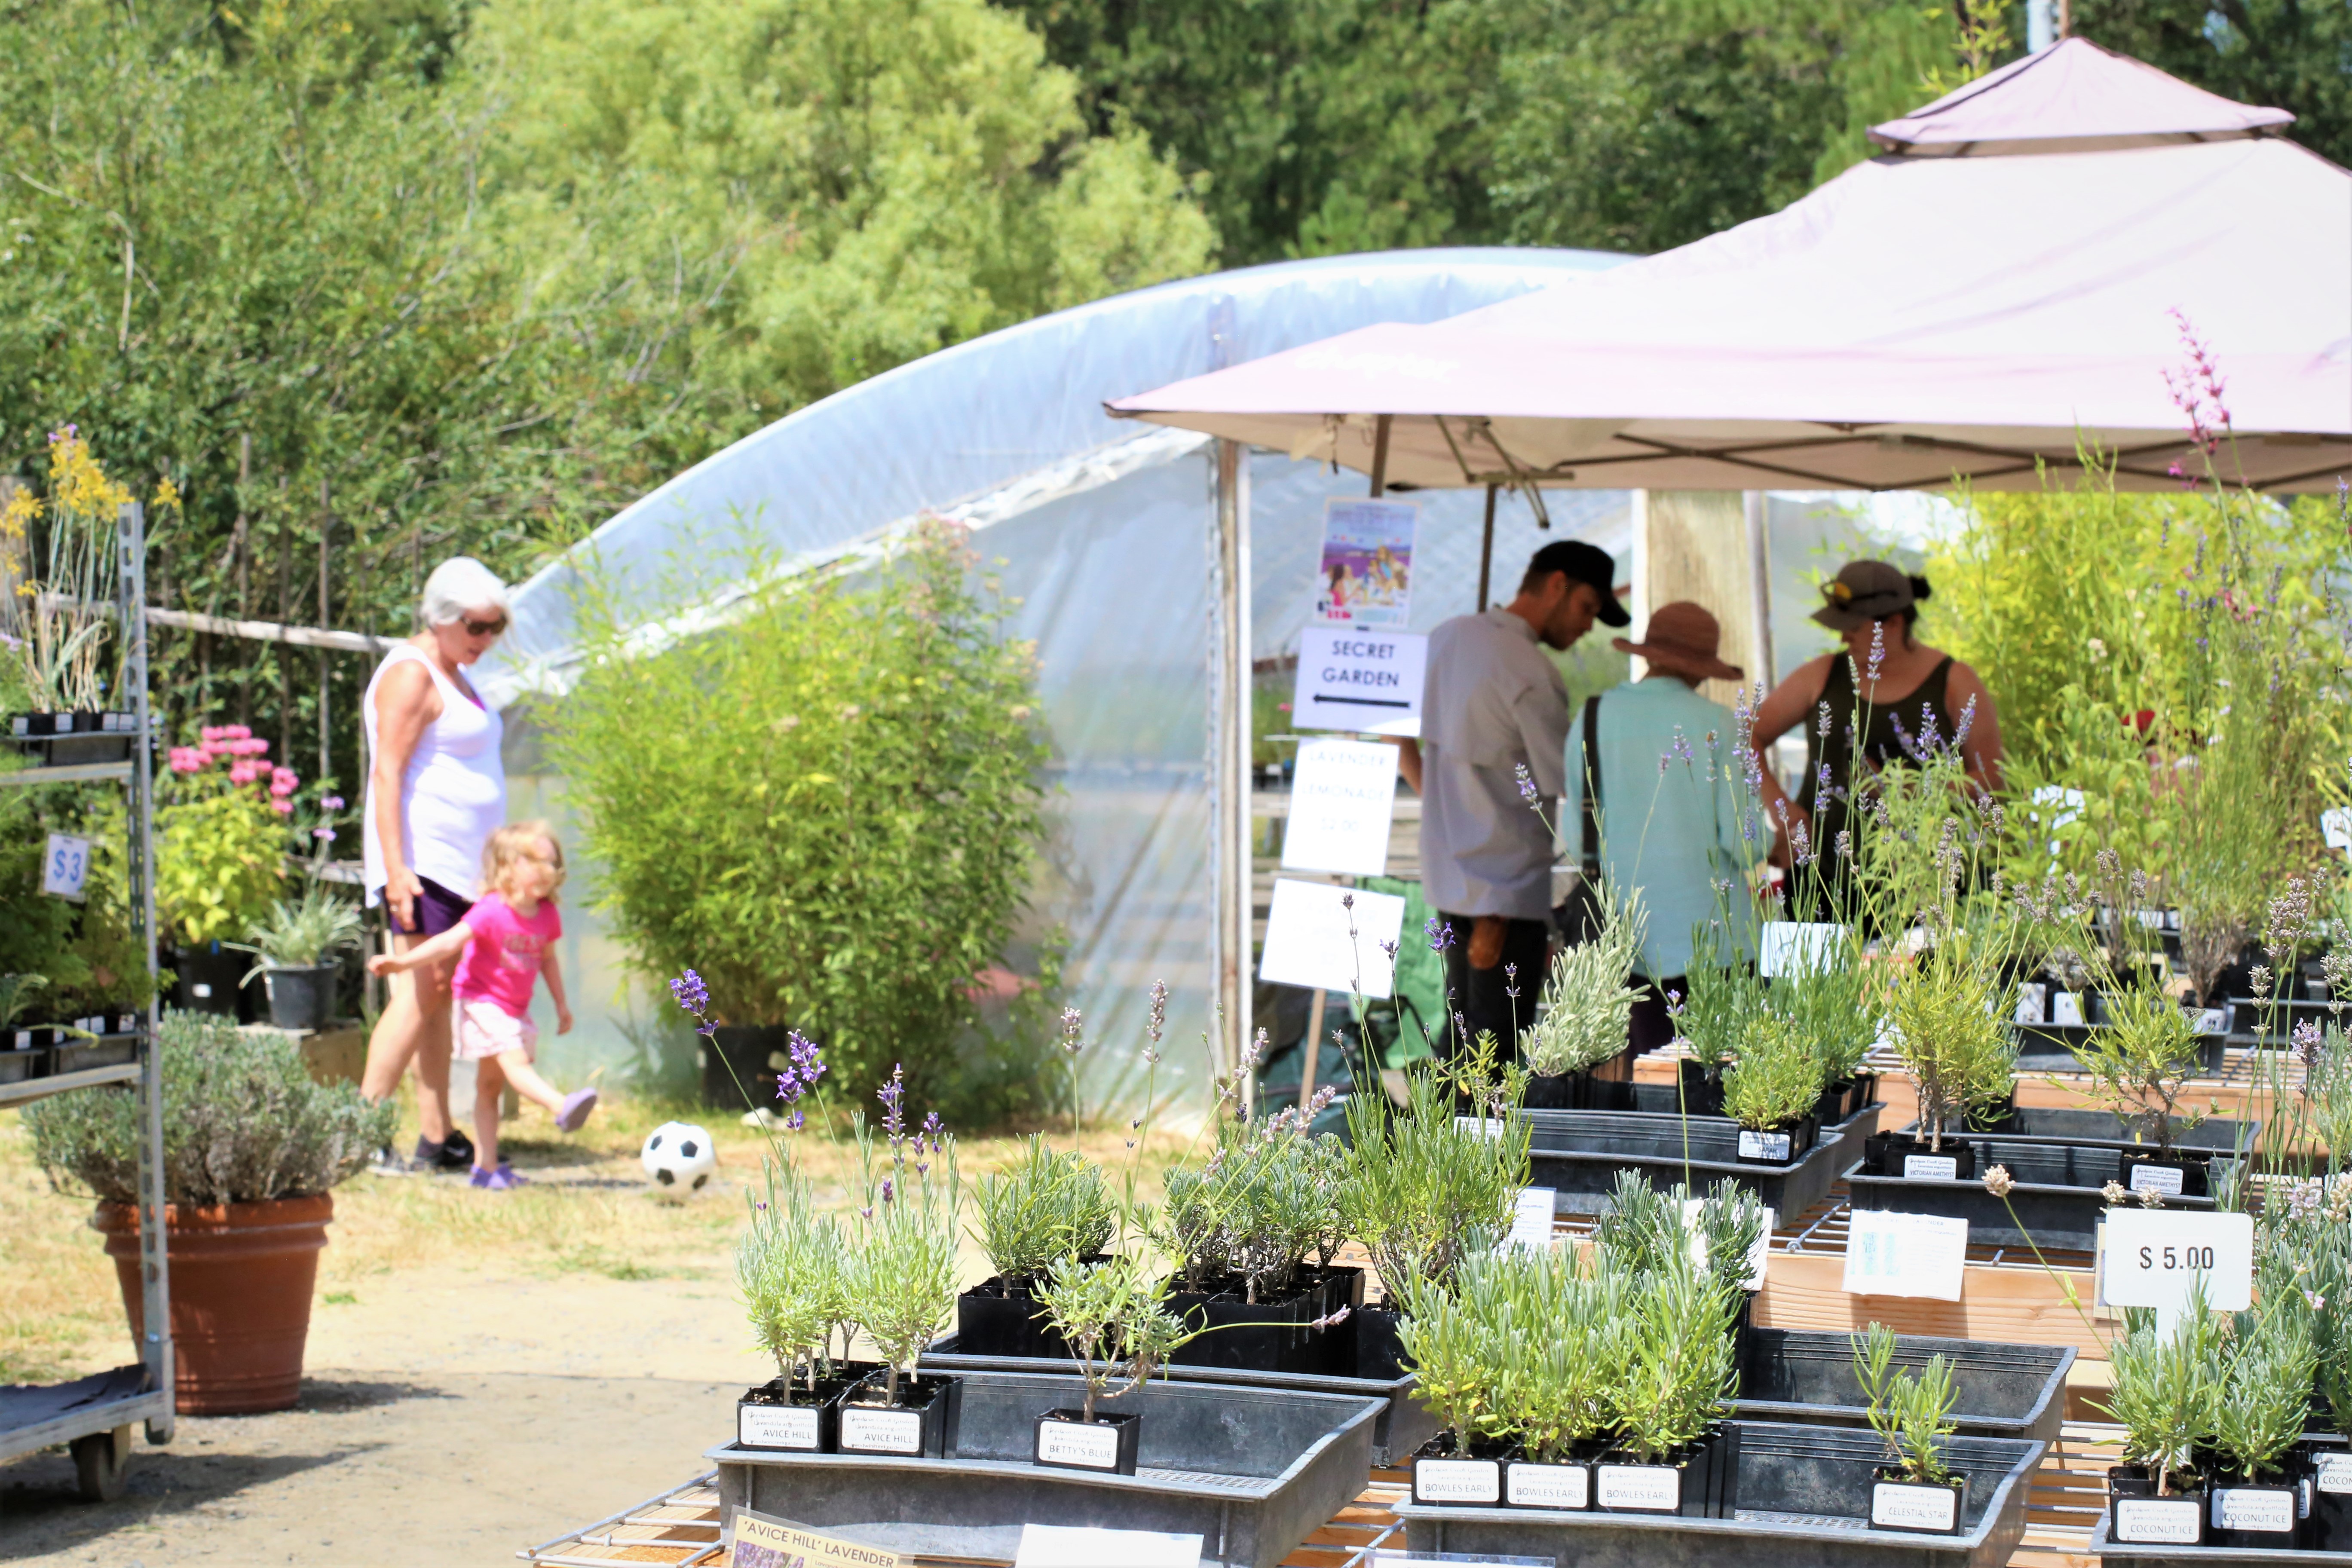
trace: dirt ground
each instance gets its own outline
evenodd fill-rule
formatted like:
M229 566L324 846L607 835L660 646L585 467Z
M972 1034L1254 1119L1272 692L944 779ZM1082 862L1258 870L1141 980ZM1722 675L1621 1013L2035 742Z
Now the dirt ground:
M152 1568L180 1563L331 1563L340 1568L509 1563L518 1549L602 1518L703 1472L702 1451L731 1436L732 1400L745 1384L772 1374L751 1350L733 1289L731 1248L761 1149L755 1133L707 1120L721 1149L719 1180L690 1201L664 1201L649 1192L634 1157L639 1139L667 1110L620 1103L578 1140L560 1140L529 1110L512 1154L535 1185L510 1195L473 1192L453 1178L357 1178L337 1193L338 1220L323 1259L300 1402L293 1411L250 1417L183 1417L169 1447L138 1444L124 1500L101 1506L78 1501L70 1460L61 1449L0 1465L0 1562ZM130 1360L119 1296L80 1199L53 1193L31 1163L28 1141L11 1113L0 1116L0 1381L47 1381ZM803 1153L821 1186L851 1174L842 1150L820 1142ZM966 1177L1001 1163L1016 1145L1001 1138L966 1146ZM1147 1193L1184 1142L1172 1133L1154 1142ZM1118 1134L1082 1140L1099 1159L1126 1159ZM968 1245L967 1274L986 1271Z

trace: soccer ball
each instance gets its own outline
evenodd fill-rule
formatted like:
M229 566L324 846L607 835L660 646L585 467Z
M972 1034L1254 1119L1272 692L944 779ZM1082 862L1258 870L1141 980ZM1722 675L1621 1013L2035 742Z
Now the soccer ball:
M717 1166L710 1133L697 1125L670 1121L655 1130L646 1139L641 1151L641 1164L650 1179L662 1187L698 1191L709 1182Z

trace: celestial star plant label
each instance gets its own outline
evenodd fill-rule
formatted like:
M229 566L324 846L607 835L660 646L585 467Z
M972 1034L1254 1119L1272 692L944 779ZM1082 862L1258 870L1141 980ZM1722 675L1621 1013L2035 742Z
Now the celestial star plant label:
M1880 1481L1874 1483L1871 1515L1873 1527L1948 1533L1958 1530L1959 1495L1948 1487Z
M1759 1131L1743 1129L1738 1132L1738 1158L1761 1162L1785 1163L1791 1158L1792 1135L1786 1132Z

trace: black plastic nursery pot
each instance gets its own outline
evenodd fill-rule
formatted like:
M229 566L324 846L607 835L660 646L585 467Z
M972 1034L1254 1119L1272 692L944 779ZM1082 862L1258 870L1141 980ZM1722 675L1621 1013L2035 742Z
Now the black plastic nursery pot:
M2110 1533L2119 1543L2147 1546L2200 1546L2205 1542L2208 1498L2202 1485L2184 1489L2171 1484L2159 1495L2154 1473L2142 1465L2109 1468L2109 1505L2105 1523Z
M27 753L41 758L47 765L59 766L120 762L129 758L135 728L135 716L122 711L80 711L21 713L11 715L7 735Z
M2022 1538L2029 1479L2046 1447L2039 1441L1960 1436L1949 1439L1946 1464L1966 1482L1958 1531L1945 1535L1870 1523L1884 1452L1874 1432L1736 1420L1722 1424L1728 1456L1713 1513L1688 1513L1432 1506L1408 1501L1396 1506L1412 1552L1549 1557L1560 1563L1606 1563L1611 1568L1682 1568L1704 1559L1762 1568L2001 1568Z
M838 1411L842 1396L880 1368L870 1363L840 1363L833 1374L817 1378L813 1389L804 1383L782 1377L746 1391L738 1403L738 1444L743 1447L810 1452L834 1452L837 1446Z
M266 968L262 975L271 1026L285 1030L318 1031L333 1023L339 965L328 964Z
M1324 1333L1308 1326L1327 1315L1325 1281L1301 1273L1285 1295L1250 1302L1244 1282L1237 1276L1202 1281L1202 1289L1170 1290L1165 1310L1193 1328L1207 1330L1175 1352L1171 1363L1297 1375L1325 1375L1330 1353Z
M1947 1215L1969 1220L1970 1243L2093 1250L2098 1224L2108 1205L2102 1189L2124 1176L2123 1155L2137 1148L2122 1122L2107 1112L2027 1108L2014 1112L2010 1131L1944 1135L1946 1154L1963 1144L1974 1152L1974 1170L1966 1175L1901 1174L1910 1146L1889 1142L1877 1160L1866 1145L1864 1159L1845 1172L1854 1208ZM2242 1137L2251 1145L2258 1124L2215 1120L2177 1135L2174 1149L2183 1163L2229 1155ZM2015 1184L2005 1202L1988 1192L1981 1178L1995 1166L2005 1167ZM2168 1206L2204 1213L2213 1207L2210 1197L2185 1194L2164 1199ZM1903 1131L1916 1136L1916 1124Z
M215 1014L236 1014L241 979L251 964L247 956L213 942L192 946L184 945L173 948L167 961L174 972L173 1004L181 1009Z
M0 1038L0 1084L20 1082L49 1075L50 1051L47 1045L36 1046L30 1043L37 1031L27 1028L8 1030L5 1038ZM38 1031L44 1037L48 1031Z
M1034 1458L1041 1466L1131 1476L1136 1472L1142 1415L1139 1412L1104 1412L1088 1420L1082 1407L1051 1409L1039 1415L1034 1425Z
M960 1294L957 1303L957 1338L971 1355L1065 1361L1071 1355L1066 1340L1046 1317L1044 1307L1032 1293L1029 1280L995 1276Z
M2302 1459L2312 1482L2311 1516L2307 1522L2308 1542L2315 1550L2352 1553L2352 1447L2340 1437L2308 1437Z
M1379 1401L1205 1383L1155 1382L1096 1405L1097 1413L1139 1413L1138 1462L1133 1476L1036 1464L1036 1421L1048 1411L1081 1407L1086 1389L1076 1377L976 1373L961 1379L960 1420L947 1458L755 1451L731 1444L709 1450L723 1503L791 1520L868 1546L950 1558L1011 1561L1024 1522L1201 1534L1202 1568L1273 1568L1360 1492L1370 1474L1370 1429L1381 1408Z
M2264 1478L2257 1484L2224 1481L2209 1482L2206 1542L2210 1546L2266 1551L2292 1550L2304 1544L2304 1495L2295 1479L2283 1475Z
M1496 1507L1502 1504L1504 1466L1516 1448L1510 1442L1475 1439L1464 1444L1452 1432L1439 1432L1411 1454L1411 1497L1415 1503L1426 1507Z
M1771 1128L1757 1129L1739 1127L1734 1157L1738 1163L1784 1168L1811 1151L1818 1142L1820 1129L1818 1121L1810 1115L1796 1121Z
M50 1052L50 1073L59 1076L130 1063L137 1058L138 1037L134 1034L120 1034L94 1037L60 1034Z
M837 1451L845 1454L868 1454L911 1458L942 1458L955 1450L962 1381L954 1375L900 1374L895 1400L889 1394L887 1370L873 1373L842 1392L836 1402L835 1434Z
M2050 1072L2078 1073L2083 1069L2074 1049L2087 1046L2100 1027L2090 1024L2073 1026L2045 1025L2019 1025L2016 1029L2020 1048L2016 1068L2021 1076L2034 1076ZM2198 1074L2206 1077L2219 1076L2225 1069L2230 1039L2225 1033L2215 1032L2198 1036Z
M1555 1189L1557 1212L1566 1215L1599 1214L1621 1171L1636 1170L1664 1190L1688 1179L1696 1191L1728 1176L1786 1218L1824 1199L1839 1173L1857 1162L1863 1140L1874 1131L1881 1107L1872 1103L1837 1125L1821 1129L1811 1147L1786 1164L1739 1159L1740 1127L1727 1119L1639 1112L1529 1111L1531 1183ZM1673 1094L1673 1086L1639 1086Z
M1965 1134L1948 1133L1939 1140L1931 1140L1907 1131L1874 1134L1864 1141L1864 1166L1873 1173L1896 1174L1906 1180L1972 1180L1979 1175L1975 1148Z
M1163 1368L1164 1377L1181 1382L1379 1400L1382 1403L1372 1435L1373 1463L1384 1466L1400 1462L1436 1431L1435 1417L1413 1397L1417 1378L1404 1357L1396 1332L1399 1312L1382 1306L1357 1307L1347 1325L1356 1331L1351 1343L1356 1363L1350 1373L1300 1374L1183 1365ZM959 1334L943 1337L924 1352L920 1364L926 1370L951 1373L997 1372L1045 1375L1067 1374L1075 1371L1067 1356L1052 1359L993 1357L968 1353Z
M1938 1354L1952 1366L1956 1399L1949 1418L1961 1434L2025 1439L2053 1440L2063 1422L2065 1381L2077 1355L2073 1347L2011 1344L1905 1335L1897 1337L1893 1364L1901 1369L1922 1370ZM1845 1332L1749 1327L1740 1338L1739 1391L1734 1412L1740 1419L1861 1426L1867 1425L1867 1401L1853 1370L1852 1337Z

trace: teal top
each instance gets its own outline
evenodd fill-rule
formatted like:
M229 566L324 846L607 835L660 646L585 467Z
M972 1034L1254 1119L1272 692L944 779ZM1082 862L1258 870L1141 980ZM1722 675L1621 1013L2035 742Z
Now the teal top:
M1656 980L1684 975L1690 966L1696 927L1722 921L1717 951L1728 960L1753 956L1756 918L1746 875L1769 847L1759 829L1753 844L1742 837L1742 786L1731 713L1674 676L1661 675L1614 688L1598 697L1601 864L1612 887L1640 889L1647 920L1640 973ZM1580 708L1572 719L1565 752L1566 793L1559 819L1562 864L1577 865L1581 855L1584 716Z

